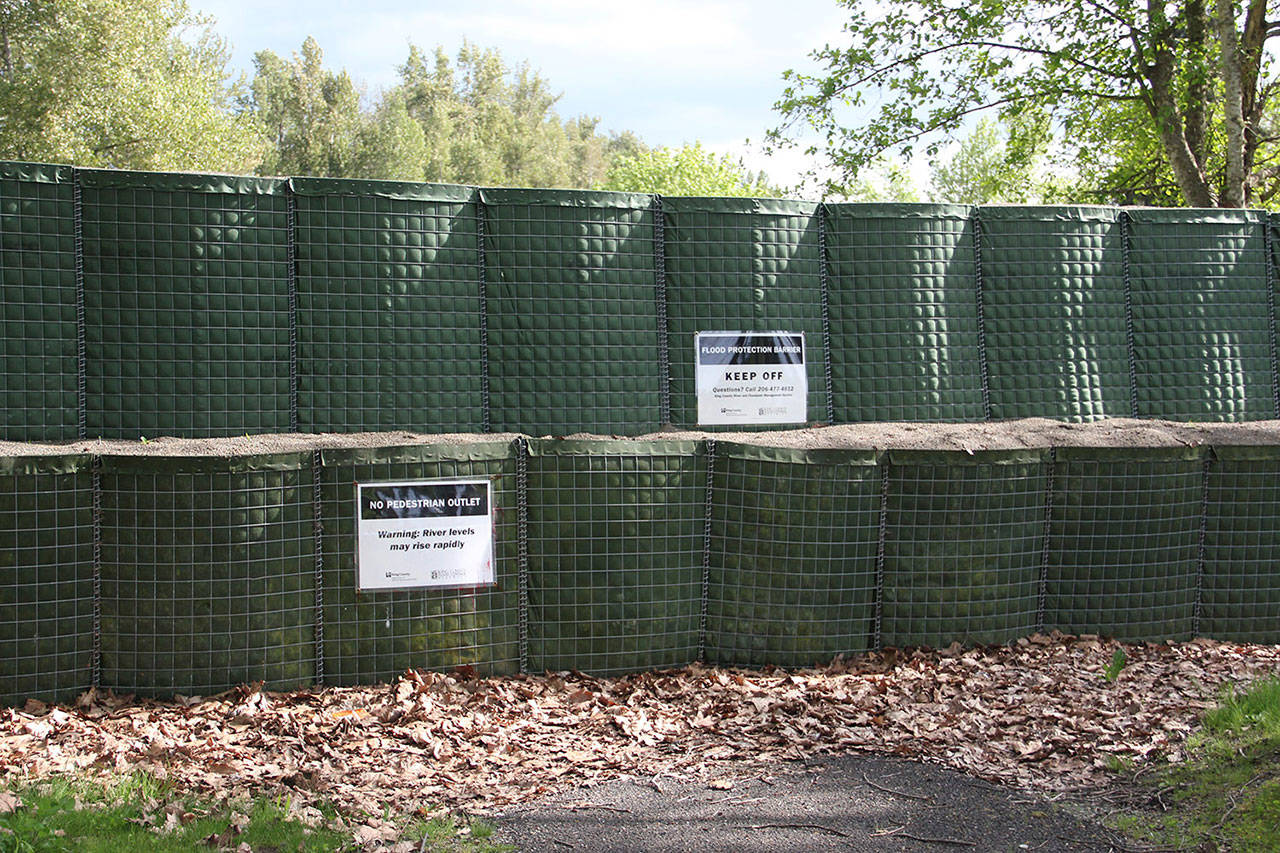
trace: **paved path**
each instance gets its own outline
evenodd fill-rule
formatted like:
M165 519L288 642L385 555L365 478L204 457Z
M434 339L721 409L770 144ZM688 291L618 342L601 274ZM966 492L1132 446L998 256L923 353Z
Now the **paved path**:
M498 837L526 853L582 851L899 851L910 853L934 851L1040 851L1062 853L1125 850L1122 838L1101 826L1072 814L1035 794L1007 789L934 765L882 757L846 755L777 766L775 770L735 781L731 788L721 790L664 779L656 781L617 781L575 790L509 810L498 819Z

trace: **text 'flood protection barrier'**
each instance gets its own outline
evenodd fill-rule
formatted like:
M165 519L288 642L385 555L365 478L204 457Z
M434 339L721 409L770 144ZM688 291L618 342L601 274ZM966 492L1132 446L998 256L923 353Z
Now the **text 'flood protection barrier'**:
M257 680L277 689L309 683L352 684L388 680L407 668L473 667L480 674L573 669L606 674L689 664L806 666L879 646L1009 641L1036 631L1098 632L1133 641L1205 636L1280 643L1280 447L1070 448L1004 451L806 450L702 440L518 440L224 456L67 455L0 458L0 700L67 699L92 685L122 691L206 693ZM492 483L497 584L489 587L365 593L355 592L355 482L485 479Z
M1042 416L1078 422L1121 416L1214 421L1266 420L1280 415L1274 256L1279 219L1260 211L816 203L759 199L672 198L630 193L524 190L305 178L276 179L105 171L0 162L0 439L23 441L337 431L499 432L637 434L696 423L693 336L700 331L788 331L806 335L809 422L966 421Z

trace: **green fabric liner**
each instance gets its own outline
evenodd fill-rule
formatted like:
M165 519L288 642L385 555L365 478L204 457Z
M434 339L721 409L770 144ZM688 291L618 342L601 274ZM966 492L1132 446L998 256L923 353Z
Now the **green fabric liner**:
M0 476L36 476L48 474L70 474L91 468L93 456L89 454L68 454L63 455L0 457Z
M1061 447L1056 449L1057 462L1070 461L1109 461L1118 460L1139 462L1194 461L1202 460L1208 451L1207 447Z
M1280 446L1268 445L1213 445L1209 449L1214 458L1223 461L1275 460L1280 459Z
M430 444L353 448L327 448L320 451L322 468L364 465L429 463L443 461L487 461L514 458L517 453L511 441L485 441L467 444Z
M23 181L35 183L64 183L72 181L75 171L73 167L57 165L19 162L0 162L0 179Z
M1251 223L1256 224L1265 221L1269 214L1263 210L1250 210L1182 208L1125 208L1134 224L1230 224Z
M975 208L968 205L944 204L886 203L875 202L871 203L829 203L825 205L830 216L860 219L873 218L916 219L969 219Z
M957 467L976 465L1034 464L1044 463L1048 459L1049 451L1047 447L1026 449L994 450L976 450L971 453L962 450L904 449L892 449L886 452L891 465L939 464Z
M369 196L400 200L435 202L476 202L478 189L464 185L336 178L293 177L287 180L295 195L311 197L338 196Z
M133 474L166 473L244 473L256 471L280 471L299 470L310 466L312 452L230 456L162 456L140 455L105 455L100 457L103 472Z
M1100 206L1008 206L998 205L977 208L979 219L986 221L1079 222L1119 222L1120 208Z
M287 180L279 178L265 178L170 172L142 172L90 169L76 169L77 178L83 187L94 189L142 189L160 191L178 191L226 194L246 194L269 195L280 194L285 191Z
M571 439L567 440L547 439L532 439L529 443L529 456L550 457L575 456L634 456L641 455L664 456L700 456L705 454L705 442L692 440L657 440L633 441L610 439Z
M723 214L806 216L816 216L818 203L795 200L751 198L687 197L663 197L663 212L676 214L693 212Z
M617 208L646 209L652 206L654 197L650 194L576 190L482 188L478 190L480 200L487 205L543 205L567 207Z
M823 448L787 448L722 441L715 441L715 451L717 458L733 458L757 461L797 464L809 464L817 466L850 465L872 467L883 461L884 451L861 449Z

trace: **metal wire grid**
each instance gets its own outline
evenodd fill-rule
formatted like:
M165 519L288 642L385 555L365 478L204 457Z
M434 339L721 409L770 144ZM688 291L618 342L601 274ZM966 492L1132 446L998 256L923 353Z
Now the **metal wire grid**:
M871 454L718 446L709 482L704 444L537 441L530 454L507 445L326 452L319 479L320 565L317 574L312 454L231 460L104 457L95 476L86 457L10 460L0 479L0 698L15 703L30 695L66 699L89 684L97 603L102 687L155 693L208 692L259 679L281 688L320 678L339 685L387 680L408 667L506 673L520 667L520 619L527 619L530 669L578 669L606 673L679 665L697 658L700 640L710 663L804 665L867 646L999 642L1046 628L1148 641L1191 635L1198 604L1205 635L1262 642L1276 639L1280 600L1274 520L1280 509L1280 458L1274 448L1221 448L1211 466L1199 450L1154 449L987 452L976 457L896 450L878 461ZM354 588L354 481L489 477L495 485L497 588L356 595ZM519 459L528 463L527 525L520 531ZM527 549L527 600L521 600L519 551Z
M706 661L711 664L805 666L827 662L837 655L864 651L872 645L881 478L873 454L797 457L793 451L776 454L718 443L714 474L706 646Z
M809 420L824 420L827 412L823 315L818 219L814 204L774 203L777 208L758 209L751 200L672 198L663 201L670 357L671 420L674 424L692 427L698 423L693 340L699 331L804 331ZM742 431L751 427L710 427L705 429Z
M1204 563L1202 584L1200 634L1218 639L1280 644L1280 573L1275 570L1280 561L1280 454L1274 448L1220 448L1209 472Z
M993 419L1051 417L1074 422L1130 415L1120 226L1116 210L1080 208L1070 218L1048 208L1016 209L995 207L982 211L982 239L986 340Z
M1133 297L1139 416L1184 420L1252 420L1276 417L1272 388L1270 296L1266 270L1264 224L1256 212L1224 213L1212 220L1178 221L1179 212L1137 210L1131 213Z
M684 665L697 658L702 584L703 516L706 478L705 457L691 444L636 454L611 448L586 456L535 443L529 462L529 667L532 671L577 669L601 675Z
M102 468L101 579L102 687L155 694L216 692L241 683L263 681L277 689L313 682L314 585L309 456L297 453L297 458L274 462L265 470L238 470L223 460L189 460L166 469L143 457L105 457Z
M54 457L50 466L34 460L16 472L0 473L0 705L20 703L29 695L67 702L90 685L93 646L92 529L91 480L87 458L82 466L66 465L66 460Z
M1005 642L1037 630L1044 530L1045 466L1038 454L979 453L969 464L930 453L890 452L891 466L887 497L881 640L883 646L943 646L957 640L963 643Z
M486 248L491 418L493 430L564 435L584 431L630 434L657 429L661 415L653 214L651 205L577 206L547 202L544 194L530 195L509 191L486 193Z
M475 202L422 200L334 193L298 195L299 361L299 426L303 432L405 430L447 432L482 432L483 416L480 269L478 263L477 212Z
M19 180L0 171L0 431L0 436L19 441L71 440L77 436L77 305L72 184L62 176L52 173L47 180Z
M830 205L826 239L830 268L830 315L834 404L836 422L887 421L977 421L983 419L982 383L979 368L973 230L968 208L945 206L869 205Z
M406 454L382 454L366 457L340 453L322 453L323 597L324 666L327 683L338 685L365 684L392 680L409 668L443 670L468 666L481 675L511 674L519 669L516 470L514 454L469 458L465 452L455 459L416 455L411 447ZM358 593L355 589L355 482L408 482L451 478L488 478L493 487L496 586L464 589L446 588L399 592Z
M1049 561L1046 586L1045 627L1072 633L1097 633L1130 640L1185 638L1192 634L1198 570L1203 484L1202 460L1195 451L1158 451L1100 452L1067 448L1059 450L1055 471Z
M288 431L290 387L286 201L282 195L149 189L145 187L99 186L84 186L83 218L87 353L87 433L91 436L136 438L139 434L218 435Z

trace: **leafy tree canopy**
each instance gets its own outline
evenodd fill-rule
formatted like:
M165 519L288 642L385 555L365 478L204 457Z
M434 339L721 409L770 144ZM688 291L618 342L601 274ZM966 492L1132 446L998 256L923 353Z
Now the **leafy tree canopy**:
M248 172L261 160L267 145L253 120L238 107L239 84L228 71L228 51L206 20L192 14L183 0L2 0L0 10L0 157L116 168Z
M1048 170L1048 156L1052 140L1047 119L1042 113L1028 111L1014 116L1007 122L997 122L987 118L980 120L972 132L960 142L950 159L934 161L931 173L931 195L936 201L972 204L1004 203L1011 204L1038 204L1054 200L1059 190Z
M699 142L676 149L660 147L619 157L611 164L599 189L655 193L672 196L774 197L782 195L782 191L770 185L764 175L747 171L741 162L727 155L718 155L704 149Z
M1267 19L1266 0L1178 0L1071 0L1065 3L1018 0L973 3L966 0L887 0L881 3L839 0L850 11L842 40L813 52L822 69L817 73L787 72L788 84L776 105L783 123L769 134L774 145L792 144L797 137L816 133L821 141L807 150L826 154L836 176L824 183L836 191L884 151L908 155L921 145L931 156L967 116L989 110L1009 119L1034 110L1051 120L1068 149L1086 162L1083 174L1107 185L1106 193L1148 201L1166 200L1171 186L1185 205L1237 207L1270 199L1280 185L1269 101L1276 83L1264 45L1279 29Z

